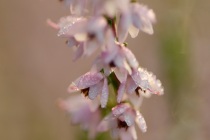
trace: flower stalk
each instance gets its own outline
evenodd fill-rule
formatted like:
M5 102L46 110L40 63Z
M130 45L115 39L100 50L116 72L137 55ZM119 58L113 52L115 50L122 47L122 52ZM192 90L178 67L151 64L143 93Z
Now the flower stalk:
M97 135L108 131L111 132L111 137L114 139L127 140L136 140L137 136L136 125L142 132L146 132L147 128L146 123L140 111L143 97L149 97L153 94L158 95L163 95L163 88L160 81L150 72L145 69L140 67L138 62L135 56L129 48L127 43L125 43L127 36L129 35L133 38L137 37L138 33L141 31L150 34L154 33L152 25L155 21L155 15L153 11L145 6L140 4L136 1L124 0L63 0L70 8L70 15L66 17L61 18L59 22L55 23L49 20L49 25L58 30L58 36L67 39L67 45L70 47L75 47L76 49L74 60L89 56L94 53L97 48L101 50L89 71L72 82L68 88L69 93L79 92L82 93L65 100L60 100L60 107L71 115L72 123L80 125L82 129L88 131L88 139L96 139Z

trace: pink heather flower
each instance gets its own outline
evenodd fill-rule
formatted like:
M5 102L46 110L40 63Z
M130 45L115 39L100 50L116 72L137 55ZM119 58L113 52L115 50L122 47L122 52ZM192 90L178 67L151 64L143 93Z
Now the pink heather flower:
M139 87L140 89L141 87L141 91L143 91L148 94L151 95L151 94L162 95L164 91L164 90L160 81L161 80L156 79L156 76L152 73L142 68L138 68L138 71L133 72L131 76L134 81Z
M89 7L92 0L61 0L59 1L64 1L67 6L70 7L70 11L72 15L84 15L89 13L89 11L90 7Z
M68 89L68 90L70 93L73 92L81 90L81 91L84 95L89 97L89 99L94 100L97 96L97 95L101 94L100 103L101 101L101 107L104 108L105 108L108 101L109 90L108 89L108 82L106 77L100 72L88 72L80 77L71 84L70 85Z
M98 0L94 0L99 2L95 3L95 8L96 6L95 13L96 15L100 14L101 15L105 15L109 17L113 17L118 14L122 11L123 11L128 8L129 2L131 0L100 0L102 1Z
M126 47L124 45L116 44L115 45L113 44L115 46L107 46L107 50L102 52L100 58L103 63L108 64L112 67L116 67L120 69L125 69L129 72L127 73L131 73L132 69L134 69L138 68L138 62L135 57L133 53Z
M114 71L117 77L120 82L120 86L118 90L117 102L120 103L123 98L124 93L132 94L132 93L136 92L136 95L139 96L141 95L145 97L150 97L152 93L153 94L162 95L164 90L160 81L161 80L156 79L156 75L155 77L151 72L149 72L142 68L137 68L139 69L133 69L131 75L129 75L126 71L115 69ZM138 106L137 104L136 106ZM139 105L139 102L138 103Z
M118 32L119 42L124 42L127 37L128 32L130 34L132 38L134 38L138 35L139 31L140 30L141 30L149 34L153 34L153 30L152 23L156 22L155 21L155 16L154 12L150 9L149 10L146 6L138 4L139 3L130 3L129 6L129 8L122 12L118 25Z
M96 17L88 19L83 17L73 16L68 16L66 17L61 18L58 24L51 22L53 21L48 20L48 24L54 28L59 29L58 36L63 37L68 39L67 44L71 47L76 46L77 48L74 58L75 61L77 59L84 55L90 56L96 49L103 46L104 44L104 40L106 32L105 28L107 27L107 21L102 17Z
M65 1L65 4L70 7L70 11L72 15L90 15L88 14L97 15L106 15L110 17L113 17L120 12L125 10L128 7L130 0L62 0L60 1Z
M76 95L78 96L73 96L70 98L66 100L60 100L60 102L59 103L61 108L68 112L71 117L71 120L73 124L78 124L82 127L81 128L89 132L89 138L93 139L96 135L97 131L96 130L101 118L99 110L95 107L93 108L94 105L89 101L80 95Z
M60 20L60 21L58 24L60 28L58 35L58 36L65 37L70 37L74 36L75 37L77 41L88 41L88 39L93 39L93 37L97 39L99 42L103 42L105 28L107 25L105 18L99 16L97 17L87 19L89 18L80 17L70 16Z
M129 104L126 103L120 104L113 108L112 109L112 113L111 113L102 120L98 127L98 131L101 132L111 130L113 138L119 138L122 140L136 140L137 138L136 130L135 127L135 123L136 123L138 127L143 131L141 132L146 132L147 128L146 123L143 117L140 113L140 112L133 109Z

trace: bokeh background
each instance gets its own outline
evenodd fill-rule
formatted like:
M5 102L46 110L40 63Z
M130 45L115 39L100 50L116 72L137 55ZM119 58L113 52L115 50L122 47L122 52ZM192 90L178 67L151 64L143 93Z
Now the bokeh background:
M61 16L68 15L68 10L56 0L18 0L14 1L0 0L0 140L77 140L74 135L79 128L71 125L68 116L57 107L57 99L68 97L67 88L71 81L88 71L94 56L82 59L75 63L72 60L73 51L65 45L65 40L61 39L56 36L56 31L46 25L46 19L50 18L56 22ZM154 27L155 33L153 36L142 33L135 39L128 38L129 46L133 51L142 66L155 73L162 82L165 88L165 95L160 97L155 96L145 100L141 110L148 124L148 132L143 134L139 131L139 139L144 140L209 140L210 136L210 79L210 18L210 0L140 0L154 10L157 16L157 22Z

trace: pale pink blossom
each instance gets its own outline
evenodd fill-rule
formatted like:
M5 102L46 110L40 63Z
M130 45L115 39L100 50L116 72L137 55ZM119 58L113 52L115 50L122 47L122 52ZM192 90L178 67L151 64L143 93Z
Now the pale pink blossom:
M132 69L134 69L138 68L138 62L135 57L133 53L126 47L122 44L111 44L113 45L108 45L106 50L102 52L100 57L99 59L106 64L109 64L111 68L112 67L116 67L120 69L125 69L129 72L127 73L131 73Z
M76 16L68 16L60 19L60 20L57 24L49 20L48 19L48 24L54 28L59 30L58 33L58 37L62 37L67 39L67 45L71 47L76 46L76 52L74 57L73 60L77 60L79 58L83 56L88 56L92 54L97 48L103 47L105 42L104 39L106 34L107 22L105 18L104 17L100 17L88 18Z
M156 22L155 21L155 15L153 11L145 6L138 3L130 3L129 6L129 8L125 10L121 13L121 16L118 25L118 34L119 42L124 42L127 37L128 32L130 34L132 38L134 38L138 35L139 31L140 30L141 30L149 34L153 34L153 30L152 23Z
M129 2L131 0L94 0L98 2L96 3L95 1L95 13L96 15L100 14L101 15L105 15L109 17L113 17L120 13L126 9L128 8Z
M60 28L59 33L58 31L58 36L65 37L70 37L74 36L75 37L77 41L87 41L91 39L96 39L98 40L96 41L103 42L104 35L106 26L107 26L107 22L104 17L99 16L97 17L89 18L73 16L69 16L64 18L62 18L58 24L58 25Z
M113 108L112 109L112 113L111 113L104 118L101 122L98 127L98 131L102 132L106 131L111 130L111 135L112 133L113 138L119 138L122 140L136 140L137 138L137 137L135 126L136 123L142 132L146 132L147 128L146 123L143 117L140 113L140 112L133 109L129 104L125 103L117 105Z
M141 87L141 91L143 91L147 93L147 94L151 94L162 95L164 91L163 86L162 88L162 84L159 79L157 79L155 75L152 73L148 71L147 70L140 67L139 66L138 70L133 72L131 76L132 78L139 87L140 89Z
M92 107L91 103L85 98L80 95L75 95L77 96L73 96L65 100L60 100L59 103L60 107L65 110L69 114L71 118L71 122L74 124L79 124L83 130L89 131L88 132L90 140L91 139L95 138L95 137L97 133L97 127L99 123L101 118L100 111L96 108L93 110L91 109Z
M103 108L105 108L108 101L109 92L108 87L108 81L105 75L104 75L100 72L88 72L80 77L70 84L68 90L71 94L71 92L81 91L86 97L87 95L89 99L94 100L100 93L101 95L100 100L102 109Z
M116 75L116 76L120 82L120 85L118 91L117 101L119 104L122 100L124 95L124 93L128 93L128 95L129 96L130 96L129 94L136 93L136 95L140 97L140 96L149 97L152 95L150 94L162 95L164 90L160 81L161 80L156 79L156 76L144 69L139 67L138 69L133 69L131 74L130 75L124 70L115 69L114 71ZM133 105L135 106L139 106L140 104L138 101L137 105Z
M65 5L69 8L70 8L70 13L73 15L84 15L88 14L91 7L90 8L90 4L91 4L93 0L60 0L61 2L64 1Z

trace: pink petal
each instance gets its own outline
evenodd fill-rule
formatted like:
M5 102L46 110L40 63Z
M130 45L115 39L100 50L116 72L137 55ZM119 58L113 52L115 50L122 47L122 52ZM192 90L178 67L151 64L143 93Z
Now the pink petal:
M118 51L118 55L117 53L114 59L114 62L117 67L120 68L124 68L125 66L125 62L126 64L125 59L123 55L122 51L120 51L119 53Z
M84 53L84 44L82 43L81 42L77 49L73 58L73 61L75 61L81 57L82 57L82 56Z
M123 47L123 51L125 55L128 62L132 68L137 69L139 65L137 60L133 53L130 51L131 50L126 47Z
M79 91L80 90L77 85L74 84L76 83L71 83L68 88L68 92L70 93Z
M100 73L95 73L87 72L87 73L78 78L75 82L74 82L76 86L80 89L84 89L94 85L98 83L103 79L103 75Z
M132 38L136 38L137 37L139 33L139 29L132 25L130 25L128 31Z
M141 130L142 132L146 132L147 130L147 126L145 121L143 117L139 111L138 112L137 110L136 115L137 113L136 122L138 126Z
M103 61L104 61L104 63L108 64L112 61L114 60L114 59L117 55L119 51L119 47L115 45L111 46L109 46L111 47L106 50L107 51L102 52L101 56Z
M120 129L118 128L114 128L116 129L112 129L111 132L111 136L114 140L115 139L119 138L120 132L119 134Z
M129 74L131 74L131 68L127 62L123 54L122 55L122 51L120 55L119 53L116 57L115 56L114 63L118 68L122 69L126 69Z
M128 29L131 23L131 19L129 11L124 11L124 12L121 17L119 21L118 30L118 39L120 43L124 43L125 39L126 40L128 33Z
M131 94L130 96L129 94L129 99L132 104L133 105L135 109L139 109L139 108L141 105L143 101L143 96L141 96L142 94L141 95L140 93L140 97L135 94Z
M87 100L82 96L78 94L74 95L76 96L71 96L70 98L63 100L61 99L58 101L59 105L61 108L62 109L67 110L65 111L71 112L77 110L79 110L77 109L85 105ZM77 108L74 107L77 106Z
M100 113L98 110L97 111L92 113L92 116L89 123L89 129L88 127L89 133L88 137L89 135L89 139L94 139L97 133L97 130L96 130L101 118Z
M164 91L164 90L160 81L161 80L156 79L156 75L155 77L152 73L147 74L150 76L148 76L149 78L148 82L149 80L149 86L148 87L149 91L153 94L162 95Z
M88 24L87 32L92 33L94 33L99 42L103 42L104 38L103 33L104 33L104 29L107 25L107 22L104 17L97 17L92 19L91 19Z
M59 33L58 31L58 36L60 36L67 37L72 36L78 33L82 33L86 32L87 20L85 18L81 17L77 17L69 16L70 17L66 17L61 19L59 24L60 28Z
M124 115L124 120L128 126L130 126L134 125L134 116L133 118L132 114L126 113Z
M126 90L128 94L132 94L138 86L136 84L133 79L129 76L128 75L126 86Z
M110 52L110 51L113 52L110 50L117 49L113 46L116 46L114 34L112 30L111 29L107 29L106 34L106 38L105 42L107 43L106 49Z
M139 85L142 89L147 90L146 93L146 95L148 95L152 93L153 94L162 95L164 91L164 90L160 81L161 80L156 79L156 77L153 73L149 72L146 70L142 68L140 68L139 67L138 72L141 77L141 80L139 81Z
M120 103L123 97L125 90L125 84L127 83L124 82L120 84L118 91L117 98L117 102Z
M153 34L153 30L152 23L156 22L155 21L155 16L154 12L150 9L149 10L146 6L138 4L132 4L131 6L132 12L133 18L132 16L132 21L135 26L141 30L149 34Z
M112 115L110 114L104 118L99 124L97 128L97 131L101 132L108 131L110 127L110 120Z
M85 55L90 56L92 53L93 55L93 53L96 49L100 47L99 43L94 39L93 40L87 41L85 44Z
M149 20L148 22L148 19L141 18L142 25L141 26L140 30L142 30L144 32L149 34L153 34L154 33L153 29L152 24Z
M94 99L95 99L98 94L101 93L103 84L102 80L101 82L98 83L92 86L90 86L89 93L88 95L89 99L93 100Z
M93 100L88 100L88 104L91 112L95 112L98 108L100 104L98 98L97 98Z
M135 70L133 70L131 76L134 81L137 85L140 85L142 81L141 79L141 75L139 71Z
M114 72L117 78L121 83L126 81L127 77L127 71L124 69L120 69L116 68L115 67Z
M67 45L70 47L73 47L78 45L79 44L75 39L74 37L71 37L69 38L68 39Z
M106 78L104 80L103 89L102 87L101 101L101 107L104 108L106 107L108 100L109 93L108 86L108 82Z
M120 129L120 134L119 132L120 140L133 140L132 136L130 132L123 129Z
M120 104L118 105L113 108L112 109L112 114L117 117L118 116L124 113L129 107L127 104Z
M137 135L136 131L135 126L130 126L128 130L131 135L133 139L133 140L137 140Z
M139 12L141 8L140 8L139 4L132 4L131 3L130 8L132 12L132 22L135 27L139 29L141 26L141 22Z

